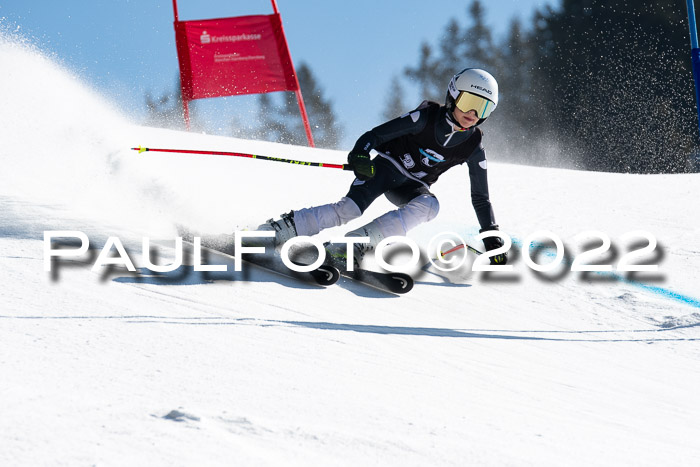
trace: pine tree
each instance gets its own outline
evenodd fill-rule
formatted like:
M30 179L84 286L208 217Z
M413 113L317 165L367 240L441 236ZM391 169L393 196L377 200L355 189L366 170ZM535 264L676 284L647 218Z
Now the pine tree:
M462 29L456 19L450 20L444 30L443 34L439 39L437 50L426 42L422 44L417 66L413 67L405 67L404 74L411 83L419 88L420 95L425 99L444 102L446 88L452 76L464 68L492 68L497 60L490 30L485 23L485 11L480 0L473 0L467 10L468 26Z
M484 22L484 9L480 1L473 0L468 7L468 25L463 29L455 19L449 22L436 47L423 42L416 67L405 68L405 78L417 87L422 97L442 102L445 88L452 74L464 67L480 67L492 72L499 82L498 117L489 122L489 131L494 128L499 136L495 141L500 153L507 153L509 148L529 148L528 162L549 163L537 152L545 153L552 144L570 165L592 170L639 172L674 172L688 170L688 155L697 151L697 127L692 76L687 48L686 9L671 0L562 0L559 8L546 7L535 11L531 25L527 30L515 19L504 41L494 40Z
M178 73L175 86L172 91L165 92L160 97L156 98L148 91L144 98L147 112L147 116L144 124L149 126L178 129L185 129L185 124L183 114L182 96L181 91L179 74Z
M404 72L410 82L419 88L420 95L425 99L437 101L441 100L440 90L437 84L439 77L444 74L444 67L440 64L440 59L433 56L432 47L427 43L423 43L421 46L419 62L415 68L407 67Z
M468 17L471 19L472 25L464 31L461 42L466 50L463 54L463 59L468 60L470 68L492 69L495 61L495 51L493 41L490 30L485 23L485 12L484 8L479 0L473 0L468 9Z
M511 21L508 35L504 43L497 48L498 52L494 68L494 75L498 77L499 86L501 90L500 95L502 97L499 110L510 115L523 116L527 114L528 104L531 98L529 91L531 87L531 71L532 63L526 35L519 20L516 18Z
M390 84L389 91L385 100L385 109L382 113L382 118L387 121L398 117L410 110L413 107L405 102L405 91L398 76L394 76Z
M532 110L532 103L536 98L531 91L532 87L533 55L529 40L529 35L518 18L512 18L508 33L503 39L492 44L493 50L492 63L488 69L496 78L499 84L499 101L495 116L489 123L488 132L499 136L490 140L490 146L496 149L501 157L513 159L519 162L537 165L551 165L556 162L547 159L551 152L544 149L542 139L534 140L530 137L532 128L538 124L538 114Z
M260 94L258 97L258 103L260 111L260 120L261 124L257 133L262 139L287 144L301 145L306 143L305 134L303 130L303 125L296 102L294 94L289 92L282 94L281 105L279 99L275 100L273 95L269 94Z
M331 148L338 148L343 132L334 113L332 103L330 100L324 97L322 89L318 83L310 68L306 63L302 63L298 71L299 80L302 93L309 118L315 143L318 147Z
M287 144L302 145L307 144L306 135L295 94L290 92L284 92L281 98L275 99L271 94L261 94L258 98L261 125L257 133L264 139ZM297 69L298 77L315 144L319 147L332 148L338 147L342 134L342 130L333 111L331 101L324 97L323 92L309 66L305 63L301 63Z
M635 2L624 0L564 0L560 9L547 11L539 19L538 34L533 37L537 44L537 67L540 71L534 89L540 100L533 108L542 115L547 115L550 122L581 156L583 167L590 170L637 172L675 172L686 170L687 157L694 145L693 91L686 42L685 9L670 0L642 0Z

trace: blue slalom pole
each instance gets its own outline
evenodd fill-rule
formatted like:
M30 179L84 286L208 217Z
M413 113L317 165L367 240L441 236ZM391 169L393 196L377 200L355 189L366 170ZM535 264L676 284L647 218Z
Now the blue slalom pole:
M696 99L696 104L698 115L698 120L699 130L700 132L700 48L698 48L698 39L695 15L694 2L693 0L687 0L687 7L689 22L691 45L691 55L692 69L695 83Z

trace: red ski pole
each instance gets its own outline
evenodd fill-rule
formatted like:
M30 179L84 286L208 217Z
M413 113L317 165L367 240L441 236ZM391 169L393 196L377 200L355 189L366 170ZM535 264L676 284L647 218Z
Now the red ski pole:
M482 252L474 248L467 244L460 244L444 252L440 252L440 256L444 258L447 255L458 250L463 248L467 248L468 250L473 252L478 255L484 254Z
M149 148L139 146L139 147L130 149L139 151L139 154L146 152L163 152L189 154L206 155L215 155L241 157L256 159L289 163L298 165L329 168L333 168L351 171L353 170L349 164L335 164L303 161L266 156L235 152L213 151L174 149Z

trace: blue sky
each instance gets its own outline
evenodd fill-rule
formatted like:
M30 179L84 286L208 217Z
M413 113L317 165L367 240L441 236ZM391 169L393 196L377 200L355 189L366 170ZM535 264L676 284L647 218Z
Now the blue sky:
M350 2L311 0L277 0L294 63L307 62L333 106L344 131L343 147L349 148L363 132L382 122L383 113L392 76L400 75L405 66L416 64L421 42L436 43L449 19L466 20L469 1L439 0L357 0ZM65 66L115 103L138 124L145 116L144 96L147 91L158 96L175 87L178 69L174 38L172 0L108 0L47 2L43 0L5 0L0 5L3 30L17 30L43 50L52 54ZM228 0L178 0L180 20L273 13L271 3L265 0L234 1ZM255 98L251 96L196 101L200 114L209 118L208 127L211 133L230 134L227 126L234 115L241 121L252 117L255 107ZM528 22L535 8L560 2L553 0L491 0L482 2L487 12L487 22L497 35L504 34L512 18L516 16ZM421 97L415 94L416 106ZM469 64L454 64L458 68Z

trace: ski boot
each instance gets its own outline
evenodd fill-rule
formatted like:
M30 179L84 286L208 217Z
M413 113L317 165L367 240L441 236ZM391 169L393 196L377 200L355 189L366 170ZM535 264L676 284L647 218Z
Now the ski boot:
M280 249L283 244L288 240L297 236L297 233L294 221L294 211L283 214L276 220L270 219L256 228L257 231L271 231L275 232L275 236L270 238L251 238L246 241L246 246L262 246L276 249Z
M348 270L349 268L347 243L332 243L328 242L324 244L326 251L326 263L327 263L341 270ZM352 249L352 262L355 270L359 269L366 251L367 244L354 243Z
M346 237L369 237L369 242L365 243L353 243L353 265L355 269L359 269L366 254L373 251L377 245L384 237L375 221L346 234ZM327 260L332 265L341 269L347 270L348 264L347 245L343 243L335 244L325 243L327 256Z

